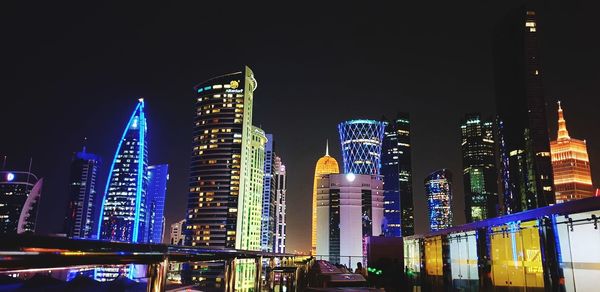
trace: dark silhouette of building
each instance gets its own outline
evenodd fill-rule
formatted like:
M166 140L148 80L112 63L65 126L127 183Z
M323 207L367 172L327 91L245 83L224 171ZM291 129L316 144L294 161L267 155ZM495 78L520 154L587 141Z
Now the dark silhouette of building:
M414 211L412 189L412 178L410 136L410 122L408 113L399 113L394 121L387 121L382 146L382 162L381 171L384 181L384 211L385 221L384 234L387 236L408 236L414 234Z
M504 198L504 212L508 214L551 204L555 202L547 120L542 83L542 73L538 51L538 30L536 10L530 4L513 10L497 24L494 31L493 46L495 91L498 120L498 137L501 174L501 188Z
M167 187L167 184L169 179L168 164L160 164L158 165L154 165L148 166L147 207L146 206L147 217L147 221L146 225L148 229L146 242L153 243L162 243L163 241L165 225L164 211Z
M71 163L69 186L69 199L65 219L65 227L64 231L68 238L91 238L95 237L94 230L94 225L97 224L96 211L97 194L96 191L96 182L101 161L100 157L94 154L86 152L85 146L82 151L74 153Z

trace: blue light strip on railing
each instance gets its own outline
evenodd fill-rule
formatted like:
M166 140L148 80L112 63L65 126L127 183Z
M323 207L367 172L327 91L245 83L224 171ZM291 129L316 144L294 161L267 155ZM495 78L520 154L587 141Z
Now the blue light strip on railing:
M103 198L101 202L101 206L98 223L97 235L97 239L100 240L101 228L105 201L108 191L116 159L120 151L123 142L131 124L133 121L138 109L142 105L138 103L129 121L128 122L119 142L112 162L110 168L104 193Z

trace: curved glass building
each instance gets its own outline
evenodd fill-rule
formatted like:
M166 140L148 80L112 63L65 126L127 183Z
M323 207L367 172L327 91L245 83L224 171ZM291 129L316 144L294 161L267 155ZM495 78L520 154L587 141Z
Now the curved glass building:
M242 246L241 224L245 197L253 184L246 182L250 178L252 158L251 143L253 130L252 125L252 114L253 92L258 87L253 72L247 66L238 72L219 76L205 81L195 86L196 98L193 130L186 231L186 245L197 246L208 246L220 248L238 248ZM262 205L262 193L259 201ZM260 223L260 213L257 217ZM260 232L260 225L256 228Z
M452 194L451 188L452 184L452 175L450 171L446 169L442 169L434 172L425 178L425 191L427 198L428 210L429 214L430 230L434 231L448 228L452 226L453 217L451 208Z
M381 121L369 120L351 120L343 122L338 125L343 159L343 165L344 173L364 174L373 175L379 175L381 167L381 155L382 143L384 136L386 123Z
M146 137L147 127L143 99L140 99L125 128L116 150L114 158L111 164L100 212L101 216L99 221L98 238L104 240L123 242L143 242L145 237L146 221L146 192L148 181L148 159Z
M0 234L13 234L17 233L18 226L22 226L19 221L24 207L38 179L33 173L22 171L8 171L2 170L0 173ZM29 218L31 219L35 222L35 218ZM36 212L31 213L35 214Z
M311 254L316 255L317 237L317 196L318 180L323 176L329 174L339 174L339 168L338 163L335 158L331 157L328 150L329 148L327 143L325 156L321 157L317 162L315 167L315 171L313 187L312 215L311 248Z

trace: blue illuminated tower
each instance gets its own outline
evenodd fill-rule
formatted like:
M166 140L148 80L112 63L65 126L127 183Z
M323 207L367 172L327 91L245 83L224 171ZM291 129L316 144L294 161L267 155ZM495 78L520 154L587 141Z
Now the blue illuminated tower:
M379 175L381 167L381 155L382 143L384 136L386 122L371 120L350 120L338 124L343 160L343 168L345 173L363 174L372 175Z
M128 122L120 139L109 171L108 178L100 211L101 216L99 221L98 238L104 240L123 242L142 242L145 238L144 234L146 230L146 192L148 181L148 161L146 137L147 127L144 109L144 100L140 99Z
M263 188L262 205L261 234L261 251L273 252L276 212L276 196L275 181L274 156L275 158L273 135L271 134L266 134L267 140L265 147L264 176Z
M92 238L96 236L94 232L98 217L97 201L96 183L101 161L100 156L87 152L84 146L82 151L74 153L71 163L71 169L69 185L69 199L67 209L65 216L65 226L64 231L68 238Z
M386 129L382 147L382 163L381 172L384 182L384 208L385 224L384 232L385 236L397 237L402 236L409 236L414 234L414 209L412 189L412 178L410 134L410 121L408 113L398 113L397 118L386 124Z
M443 169L432 172L425 180L425 191L427 198L428 210L429 214L430 230L434 231L448 228L452 226L453 218L451 207L452 195L451 186L452 188L452 175L450 171L446 169Z
M169 178L168 169L168 164L162 164L158 165L153 165L148 167L147 207L146 226L148 227L147 238L146 242L153 243L162 243L164 231L164 211L167 183Z

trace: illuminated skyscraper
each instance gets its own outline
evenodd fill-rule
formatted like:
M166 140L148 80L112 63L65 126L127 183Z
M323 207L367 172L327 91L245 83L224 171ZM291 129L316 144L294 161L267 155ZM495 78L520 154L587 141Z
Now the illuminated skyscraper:
M65 217L65 234L71 238L95 238L96 234L93 232L98 223L97 204L96 182L101 161L100 157L94 154L86 152L85 146L82 151L74 153L71 163L69 190L69 200Z
M463 160L463 177L465 197L465 213L467 223L477 221L497 216L498 200L498 194L497 173L495 155L495 147L492 121L482 121L479 114L467 114L461 126L461 135L462 141L461 145Z
M452 176L449 170L445 169L441 169L430 174L425 180L425 191L427 198L429 216L430 230L434 231L448 228L452 226L453 218L451 207L452 195Z
M114 158L111 164L104 194L104 198L101 208L98 232L98 238L104 240L135 243L144 241L147 229L146 222L146 207L148 176L148 151L146 139L147 126L144 110L144 102L141 98L127 124L116 149Z
M493 43L495 90L498 119L498 140L500 152L501 187L504 198L504 212L508 214L549 205L555 203L548 131L542 83L542 73L538 52L538 29L536 11L530 7L522 6L505 17L495 28Z
M279 253L285 253L286 237L287 228L286 221L286 201L287 183L286 168L279 156L275 156L274 163L275 191L276 200L275 201L275 221L274 244L274 252Z
M34 174L29 171L20 171L0 170L0 234L11 234L27 232L34 232L36 223L39 198L44 179L38 179Z
M243 198L242 207L239 211L242 215L238 224L238 229L237 233L239 237L236 249L251 250L260 250L261 246L261 231L262 209L262 204L264 176L265 146L267 139L263 130L257 127L252 126L250 146L250 162L249 172L244 186L245 194Z
M252 234L241 234L252 230L248 224L255 218L259 219L256 228L258 248L260 248L260 227L262 200L262 188L256 198L256 189L250 189L258 183L262 186L262 176L260 182L252 181L253 153L256 153L256 142L252 122L253 92L258 87L253 72L246 66L241 71L216 77L200 83L194 88L196 93L195 104L187 213L185 229L186 245L221 248L254 248L255 244ZM186 281L198 282L203 280L214 281L222 275L223 267L217 263L193 263L194 270ZM244 205L253 199L257 199L258 208Z
M590 166L587 150L586 142L570 137L566 127L566 123L560 101L558 104L558 131L557 140L550 142L552 157L552 164L554 172L554 182L556 190L556 202L560 203L594 196Z
M153 165L148 167L147 208L147 221L146 225L148 229L146 242L153 243L162 243L163 239L165 222L164 213L165 200L167 187L167 183L169 178L168 169L168 164L163 164L159 165Z
M384 195L386 230L384 230L386 236L408 236L414 234L414 209L412 193L412 178L410 138L410 122L408 113L400 113L395 120L386 124L386 128L382 146L382 152L381 159L382 161L381 172L384 182Z
M317 241L316 254L324 256L324 259L334 263L347 264L352 268L356 268L357 262L365 263L366 237L373 236L378 236L382 235L383 211L383 182L378 175L356 175L352 173L347 174L327 174L320 176L317 182L318 187L317 196L317 221Z
M311 254L316 255L317 237L317 195L318 181L323 175L332 174L339 174L339 167L337 162L334 158L329 155L329 148L327 143L326 147L325 156L321 157L317 162L315 167L315 171L313 187L312 215L311 245Z
M251 69L245 66L242 71L216 77L203 82L195 87L197 93L193 133L190 179L187 214L186 234L187 244L194 246L209 246L221 248L237 248L241 246L239 230L241 232L242 211L244 207L246 179L250 176L249 169L251 159L252 113L253 94L257 84Z
M343 160L344 173L379 175L381 167L381 148L385 130L385 122L370 120L351 120L338 124Z
M266 143L265 147L264 178L262 204L261 242L261 251L273 252L276 215L276 206L275 208L276 201L275 178L274 158L275 156L273 136L272 134L266 134L267 143Z

